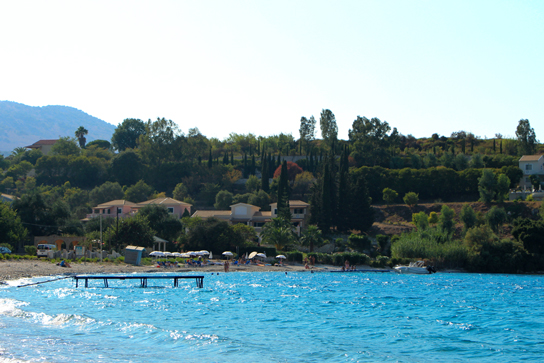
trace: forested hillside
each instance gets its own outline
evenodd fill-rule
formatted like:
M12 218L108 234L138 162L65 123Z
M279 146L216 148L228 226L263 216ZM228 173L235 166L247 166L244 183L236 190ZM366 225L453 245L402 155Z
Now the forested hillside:
M519 120L515 139L507 139L499 135L493 139L483 139L464 131L456 131L448 136L433 135L420 139L401 134L384 121L357 116L349 133L349 140L338 140L336 122L331 110L323 110L318 121L324 139L315 139L317 121L314 117L300 119L300 136L280 134L266 137L233 133L223 140L208 138L193 127L185 133L173 122L164 118L146 122L136 119L126 119L115 130L111 139L79 144L74 137L61 138L49 155L42 155L40 151L17 149L7 158L0 157L0 190L21 198L12 204L27 232L11 235L13 239L30 243L31 236L56 233L87 236L89 240L96 239L98 224L92 221L84 225L80 221L94 206L112 200L123 199L136 203L165 195L191 204L198 209L228 209L231 204L247 203L259 206L262 211L270 210L270 203L277 202L281 221L265 225L265 238L285 238L279 242L267 242L290 249L298 243L316 245L335 235L347 242L346 248L371 254L382 253L398 258L418 256L411 253L411 243L426 243L433 247L426 252L420 248L419 257L440 258L444 266L483 263L475 257L483 248L493 255L502 249L513 256L531 256L539 247L525 247L523 239L533 235L542 226L531 224L540 217L534 213L527 223L513 220L512 207L506 212L504 205L510 188L515 188L522 175L518 162L520 155L539 153L543 150L527 120ZM156 236L180 242L170 248L197 247L206 242L186 233L180 221L171 220L166 211L145 209L132 218L104 227L109 247L118 249L131 242L123 238L125 231L141 230L141 236ZM387 243L373 252L367 236L376 218L372 204L408 204L416 231L395 236L404 247L386 249ZM217 243L226 249L255 245L255 233L251 227L242 225L216 227L222 223L216 220L200 221L190 218L183 221L193 231L205 228L201 235L231 236ZM300 240L290 235L288 201L297 199L309 202L311 213L308 222L312 225ZM469 204L459 213L447 206L447 202L474 202L478 200L492 206L485 214L473 211ZM415 211L419 202L441 204L440 212ZM505 230L511 230L516 239L503 240ZM457 259L444 264L445 252L451 253ZM73 127L65 133L69 135L87 130ZM454 234L456 224L463 223L462 233ZM452 244L447 252L441 244L445 240ZM538 255L531 263L533 267L539 265ZM371 236L386 242L389 237ZM538 178L533 181L537 189L541 182ZM523 228L533 231L520 234ZM285 162L286 157L297 162ZM520 267L519 261L510 266Z

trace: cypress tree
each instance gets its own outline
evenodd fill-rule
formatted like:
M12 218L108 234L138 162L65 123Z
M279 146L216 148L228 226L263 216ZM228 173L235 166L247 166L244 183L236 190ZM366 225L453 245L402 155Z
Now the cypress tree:
M251 175L255 175L256 170L256 166L255 155L252 155L252 159L251 163L250 172Z
M231 165L234 165L234 163L233 150L231 150Z
M210 147L209 152L208 165L208 169L209 168L211 169L213 165L212 153L212 149Z
M496 141L497 140L493 139L493 153L496 153Z
M349 182L348 177L349 168L348 159L348 152L347 147L344 147L340 162L339 180L338 189L338 196L337 219L336 224L339 231L343 232L347 231L348 227L348 209L347 207L349 202L348 199L348 194L349 190L348 183Z
M371 206L372 199L369 195L366 180L363 176L359 176L358 180L350 182L353 186L350 191L350 194L348 202L348 214L349 220L348 227L351 229L358 230L362 232L366 231L371 228L374 221L374 211Z
M310 224L314 224L320 226L322 217L321 215L322 211L322 203L321 199L322 193L322 179L321 179L311 187L311 194L309 204L310 202ZM326 232L328 231L323 231Z
M330 176L329 164L327 162L324 166L323 179L322 177L321 200L321 210L320 217L318 221L318 226L323 232L328 233L331 227L332 211L331 193Z
M275 161L271 154L271 152L268 156L269 162L268 160L269 176L272 177L273 177L276 168L275 163Z
M269 171L268 160L266 156L263 159L263 163L261 167L261 189L264 190L267 194L269 191Z
M243 165L243 174L244 178L248 178L248 171L247 158L247 154L244 154Z
M289 186L287 166L287 162L285 160L282 164L278 187L277 204L278 216L287 220L291 220L291 215L289 201Z
M225 164L225 165L229 163L228 153L229 152L225 151L223 159L223 164Z

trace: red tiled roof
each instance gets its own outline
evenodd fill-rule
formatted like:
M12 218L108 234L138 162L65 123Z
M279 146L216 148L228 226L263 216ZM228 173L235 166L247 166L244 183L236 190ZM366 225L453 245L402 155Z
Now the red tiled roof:
M42 146L55 144L58 140L59 139L53 139L55 140L49 139L45 139L47 140L40 140L31 145L25 147L28 148L36 148Z
M136 204L129 201L123 200L114 200L104 203L101 204L95 207L96 208L105 208L113 206L125 205L133 207L137 206Z
M543 157L543 155L523 155L520 159L519 161L536 161L541 160L539 159Z
M172 198L166 197L168 198L158 198L146 201L137 204L143 205L154 204L172 205L175 204L179 204L189 206L193 206L190 204Z

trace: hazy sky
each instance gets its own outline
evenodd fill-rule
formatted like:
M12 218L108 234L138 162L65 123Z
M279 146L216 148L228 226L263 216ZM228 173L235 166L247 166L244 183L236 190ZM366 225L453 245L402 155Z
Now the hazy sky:
M438 0L312 1L205 1L40 1L0 1L1 66L0 98L33 106L62 105L74 107L114 125L126 118L155 119L160 116L175 121L185 133L192 127L198 127L205 136L223 139L231 132L261 135L291 133L297 139L301 116L318 116L323 108L331 109L336 116L340 138L347 139L348 132L357 116L377 117L406 134L428 138L433 133L449 136L453 131L465 130L481 137L492 137L497 133L513 137L520 118L528 118L540 141L544 140L544 1L444 1Z

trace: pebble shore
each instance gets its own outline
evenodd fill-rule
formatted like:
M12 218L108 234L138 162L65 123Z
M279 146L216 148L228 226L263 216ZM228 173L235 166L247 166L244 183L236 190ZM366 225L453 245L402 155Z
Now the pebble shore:
M224 272L224 267L221 265L212 265L200 267L188 268L183 266L176 268L159 268L150 265L144 266L136 266L123 263L116 264L112 263L89 262L83 263L71 263L71 268L64 268L46 260L4 260L0 262L0 282L4 281L43 276L53 276L69 274L130 273L143 273L186 272L194 271L203 272ZM307 271L303 265L269 266L247 265L249 266L237 266L231 264L229 272L243 271L252 272L283 271ZM335 267L320 267L314 266L312 270L317 271L331 269Z

